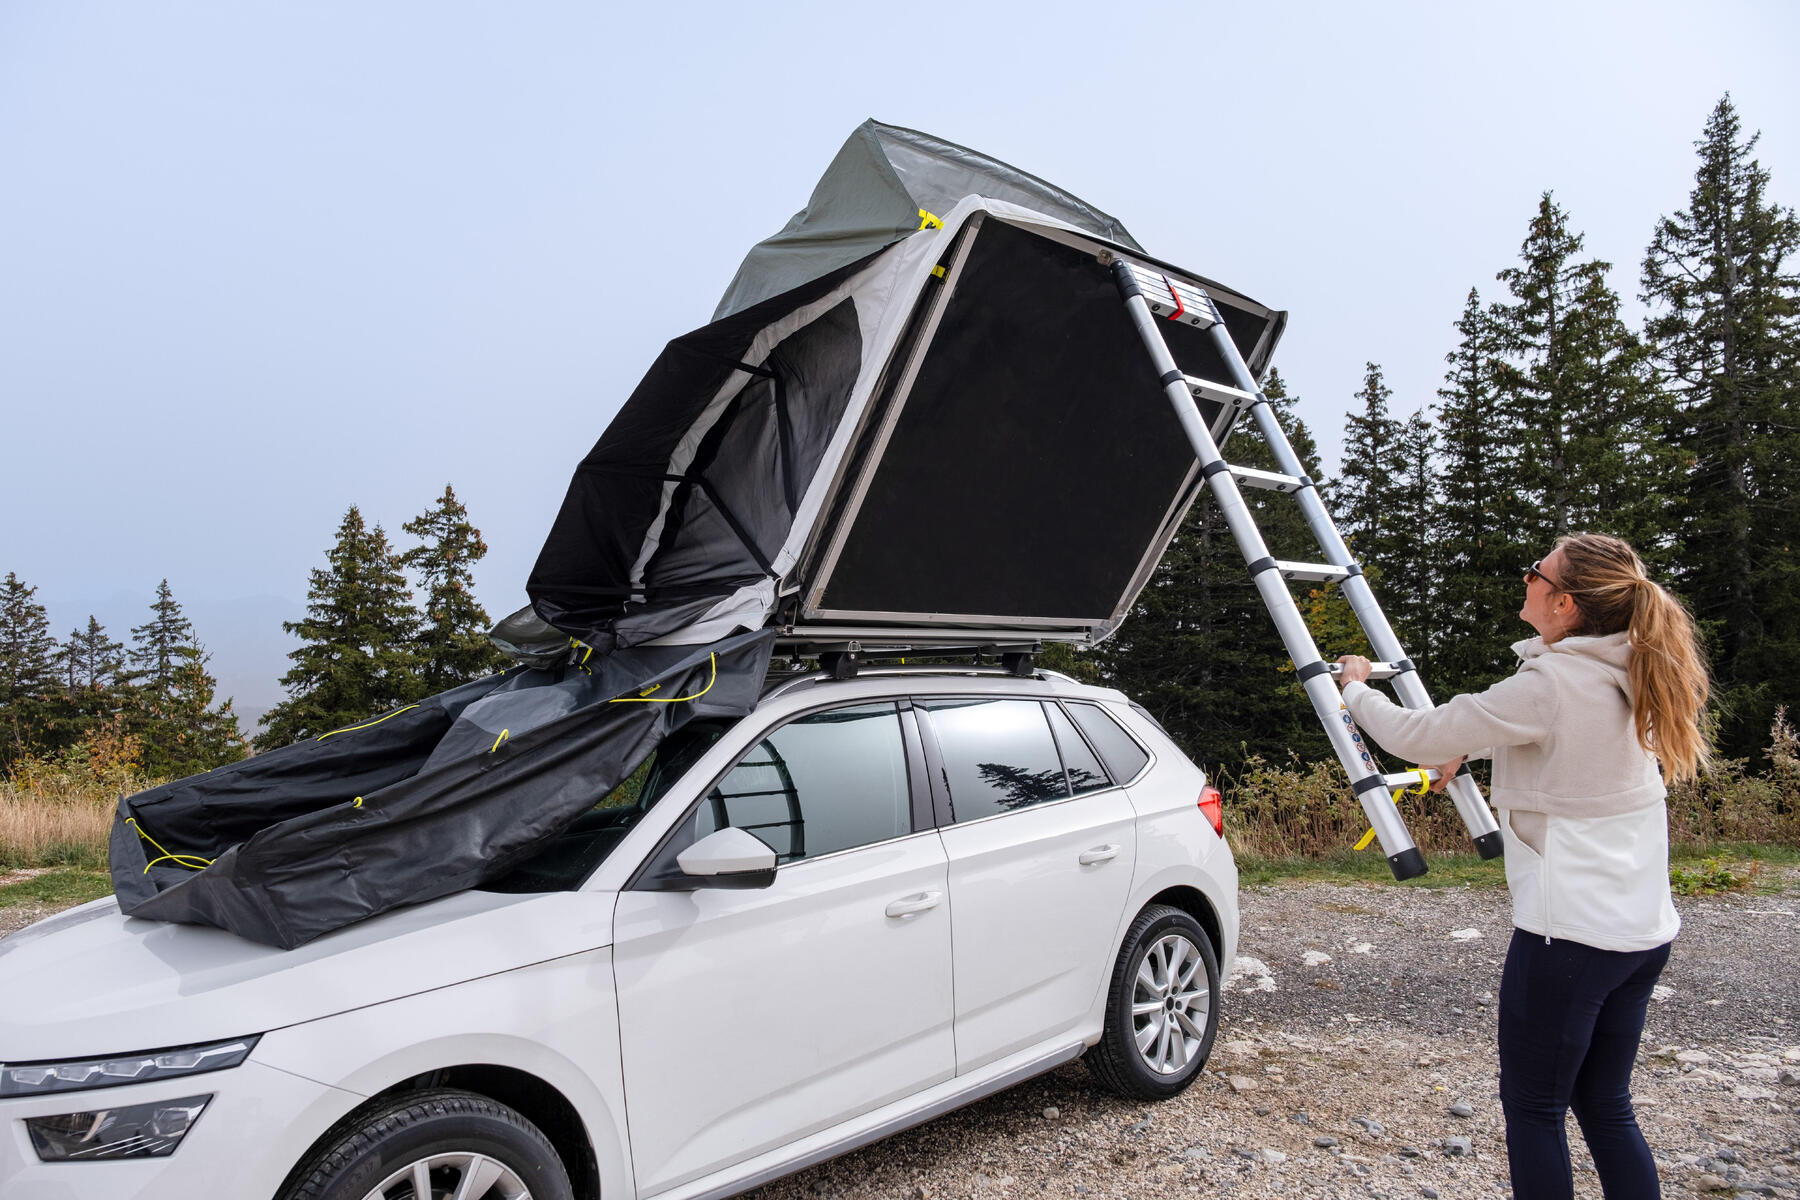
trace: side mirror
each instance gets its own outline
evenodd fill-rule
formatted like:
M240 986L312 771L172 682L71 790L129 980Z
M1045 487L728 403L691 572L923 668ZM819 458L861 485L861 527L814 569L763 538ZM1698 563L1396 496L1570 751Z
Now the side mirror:
M754 835L738 828L727 827L703 837L677 856L676 862L683 874L704 881L701 886L732 888L764 888L774 883L777 861L776 852Z

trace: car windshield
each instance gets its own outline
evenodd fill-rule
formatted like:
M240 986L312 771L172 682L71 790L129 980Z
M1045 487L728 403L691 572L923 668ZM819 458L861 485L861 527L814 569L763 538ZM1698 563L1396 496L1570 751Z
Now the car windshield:
M571 890L580 886L605 859L631 829L713 744L733 725L732 720L694 720L669 736L622 782L537 853L500 878L481 885L485 890L516 893Z

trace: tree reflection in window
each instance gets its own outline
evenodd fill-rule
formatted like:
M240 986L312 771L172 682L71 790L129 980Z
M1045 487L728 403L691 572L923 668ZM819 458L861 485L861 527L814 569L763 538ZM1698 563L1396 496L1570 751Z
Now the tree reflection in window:
M1032 771L1025 768L997 763L981 763L976 765L978 774L991 790L1000 806L1008 810L1014 810L1053 799L1065 798L1070 794L1064 773L1061 769Z

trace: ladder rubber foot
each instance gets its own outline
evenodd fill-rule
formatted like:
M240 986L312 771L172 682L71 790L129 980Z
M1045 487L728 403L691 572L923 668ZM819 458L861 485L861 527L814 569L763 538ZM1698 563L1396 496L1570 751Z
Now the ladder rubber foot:
M1415 846L1398 854L1389 856L1388 861L1395 880L1404 880L1418 877L1427 873L1428 867L1420 850Z
M1482 860L1489 860L1502 857L1504 853L1504 843L1502 834L1498 829L1474 839L1476 847Z

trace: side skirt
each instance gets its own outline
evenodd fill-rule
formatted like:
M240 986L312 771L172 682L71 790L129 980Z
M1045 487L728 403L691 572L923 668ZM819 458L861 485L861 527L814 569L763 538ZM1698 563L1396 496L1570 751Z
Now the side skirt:
M886 1106L724 1170L659 1193L645 1200L721 1200L863 1147L1004 1090L1079 1057L1087 1047L1079 1042L1045 1054L1027 1050L1025 1062L1018 1056L996 1063L973 1077L954 1078L924 1092Z

